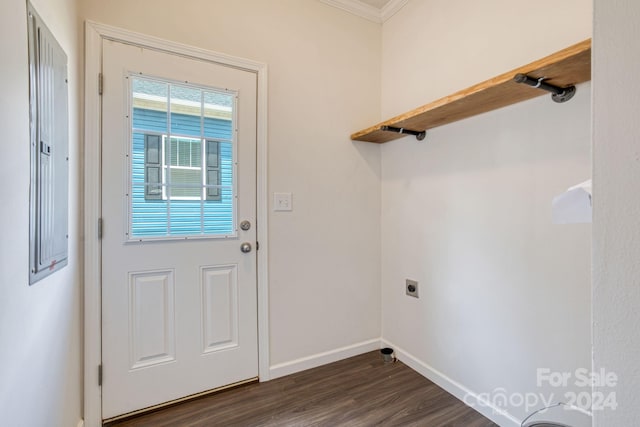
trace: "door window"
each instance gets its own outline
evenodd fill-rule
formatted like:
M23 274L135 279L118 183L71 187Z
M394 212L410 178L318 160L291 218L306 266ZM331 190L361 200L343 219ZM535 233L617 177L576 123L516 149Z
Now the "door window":
M237 94L231 91L172 82L136 75L128 76L131 103L130 116L131 141L129 153L130 169L128 198L129 204L128 240L207 237L227 237L235 234L235 128L234 123Z

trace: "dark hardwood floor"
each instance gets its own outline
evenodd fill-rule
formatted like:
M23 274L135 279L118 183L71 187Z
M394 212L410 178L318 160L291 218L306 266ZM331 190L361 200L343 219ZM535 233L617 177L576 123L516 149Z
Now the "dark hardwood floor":
M384 364L379 352L372 352L267 382L250 384L193 400L127 420L109 423L109 427L224 426L415 426L440 427L490 427L498 426L400 362Z

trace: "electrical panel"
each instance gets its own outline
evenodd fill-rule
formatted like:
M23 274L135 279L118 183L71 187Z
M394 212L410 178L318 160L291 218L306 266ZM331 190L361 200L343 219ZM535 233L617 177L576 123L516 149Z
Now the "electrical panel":
M52 34L35 11L32 5L28 3L28 16L30 135L31 154L30 163L31 182L30 187L30 285L65 266L68 258L68 118L68 99L67 56Z

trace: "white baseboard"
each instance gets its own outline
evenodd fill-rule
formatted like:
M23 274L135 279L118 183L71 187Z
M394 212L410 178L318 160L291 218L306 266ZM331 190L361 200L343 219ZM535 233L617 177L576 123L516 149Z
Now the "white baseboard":
M78 422L77 427L84 427L84 420L82 419Z
M457 398L470 406L475 410L499 425L503 427L521 427L520 421L508 413L482 398L461 384L453 380L437 370L390 342L382 339L382 345L393 348L396 356L400 361L431 381Z
M270 369L270 379L274 379L305 370L331 363L381 348L381 339L374 339L344 347L317 354L271 366Z

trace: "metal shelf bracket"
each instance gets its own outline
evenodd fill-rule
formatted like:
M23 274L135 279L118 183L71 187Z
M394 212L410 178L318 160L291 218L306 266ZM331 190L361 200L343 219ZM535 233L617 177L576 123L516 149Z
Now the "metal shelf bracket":
M557 103L563 103L568 101L576 94L576 87L572 85L564 88L549 84L544 82L545 78L543 77L536 79L523 74L519 73L514 76L514 82L525 84L532 87L541 89L552 93L552 100Z
M380 126L380 130L385 131L392 132L409 135L414 135L418 141L420 141L424 140L426 135L426 131L418 131L402 128L391 126L385 126Z

